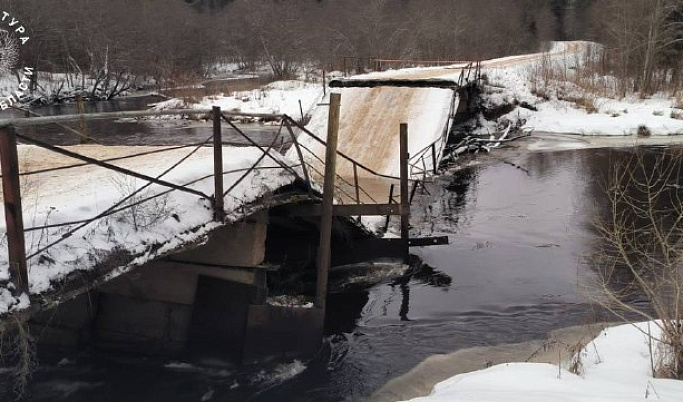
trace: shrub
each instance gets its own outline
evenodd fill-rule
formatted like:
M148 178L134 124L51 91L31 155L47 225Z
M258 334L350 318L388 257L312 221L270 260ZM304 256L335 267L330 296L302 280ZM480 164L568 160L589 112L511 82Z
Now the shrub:
M642 138L646 138L651 136L652 134L649 128L645 125L640 125L637 130L637 136Z
M596 227L604 242L597 260L600 295L596 301L625 321L630 321L636 317L650 321L662 332L656 339L649 331L643 333L661 346L661 350L652 353L653 364L652 372L661 377L683 379L683 282L683 227L677 219L683 215L683 187L679 186L683 162L683 152L676 150L669 150L656 155L644 149L637 149L627 163L612 165L609 170L605 187L609 202L607 215L602 222L596 223Z

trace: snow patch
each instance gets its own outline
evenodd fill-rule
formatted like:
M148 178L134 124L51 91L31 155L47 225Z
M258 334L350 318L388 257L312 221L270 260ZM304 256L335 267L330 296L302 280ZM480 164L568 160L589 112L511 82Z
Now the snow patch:
M535 75L535 67L540 61L540 57L547 57L547 63L566 71L567 76L573 74L574 67L584 59L583 52L589 45L598 46L587 42L571 43L554 42L551 53L540 54L535 58L520 59L514 63L500 63L508 58L495 60L485 63L482 72L487 78L486 91L483 95L486 106L523 105L500 117L494 122L484 122L478 133L490 132L509 122L520 122L522 127L550 133L570 133L588 136L606 135L615 136L636 136L639 126L646 126L653 135L683 135L683 120L676 119L675 99L665 94L658 94L646 99L642 99L632 96L621 99L610 98L589 93L568 81L550 80L534 90L533 80L539 80ZM595 81L608 88L613 77L595 77Z
M652 378L650 364L647 322L620 326L606 329L579 353L584 369L581 375L573 374L565 369L550 364L530 363L512 363L497 365L487 369L455 376L436 385L429 396L413 399L413 402L469 401L484 402L513 402L548 401L571 402L614 401L624 402L649 400L672 401L683 401L683 381ZM658 337L655 325L651 325L652 335Z

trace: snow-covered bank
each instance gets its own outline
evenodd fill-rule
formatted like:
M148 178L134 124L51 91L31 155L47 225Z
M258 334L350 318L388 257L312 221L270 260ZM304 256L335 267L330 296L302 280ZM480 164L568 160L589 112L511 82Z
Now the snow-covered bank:
M160 110L180 108L204 109L219 105L223 111L234 112L268 114L286 114L294 118L300 118L301 112L307 117L321 100L323 95L323 90L320 83L314 83L297 80L277 81L267 85L262 88L249 91L239 91L229 95L225 94L205 97L197 102L190 102L177 98L170 99L155 105L153 109Z
M483 125L478 131L485 133L511 122L517 123L522 127L553 133L568 133L591 136L596 135L631 136L640 134L649 135L683 135L683 111L679 100L668 94L660 94L644 99L633 95L619 100L614 91L608 90L612 77L593 77L597 87L602 88L599 94L578 86L571 81L571 77L582 64L586 56L581 53L574 52L570 54L557 53L538 58L512 63L495 62L486 63L482 74L485 78L482 96L485 107L490 110L505 110L505 105L512 109L491 121L480 120ZM611 97L605 97L603 93L611 93Z
M573 359L559 367L553 364L535 363L509 363L496 365L483 370L457 375L436 385L430 395L411 400L415 402L456 401L499 402L559 401L576 402L601 401L641 401L646 400L675 401L683 400L683 381L653 378L649 350L657 350L657 345L651 345L649 337L643 333L650 331L655 338L659 336L656 326L645 323L634 324L628 324L606 329L580 351ZM569 364L580 361L578 375L568 371Z
M642 138L635 136L579 136L574 134L552 133L538 131L534 131L532 136L527 138L522 141L518 141L510 144L512 149L516 148L528 151L551 151L602 148L649 146L667 147L671 146L678 147L683 146L683 136L676 135L662 136L654 136Z
M141 90L142 94L156 93L142 88L153 87L153 80L138 78L126 75L112 75L99 77L99 79L83 75L71 75L63 73L51 73L39 71L36 74L36 88L31 92L22 93L21 98L15 103L21 106L36 106L75 101L77 96L81 96L87 100L105 100L132 95L139 96L136 91ZM20 84L20 76L7 75L0 77L0 94L10 95L14 93L15 97Z

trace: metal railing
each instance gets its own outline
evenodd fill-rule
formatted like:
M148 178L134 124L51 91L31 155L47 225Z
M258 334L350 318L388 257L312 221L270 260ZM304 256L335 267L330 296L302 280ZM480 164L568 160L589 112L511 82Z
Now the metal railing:
M437 60L415 59L392 59L373 57L363 57L341 56L338 63L333 67L336 69L341 69L345 76L352 74L362 73L366 71L384 71L389 65L393 68L435 67L446 66L465 66L456 68L466 68L470 65L476 65L480 63L479 61L463 60Z
M440 138L428 145L411 156L409 163L410 171L410 177L421 177L422 182L426 181L428 174L437 174L447 143L449 134L455 122L457 99L459 98L454 95L451 100L448 120ZM466 67L462 69L457 82L459 88L463 88L469 85L477 85L481 77L481 62L470 62Z

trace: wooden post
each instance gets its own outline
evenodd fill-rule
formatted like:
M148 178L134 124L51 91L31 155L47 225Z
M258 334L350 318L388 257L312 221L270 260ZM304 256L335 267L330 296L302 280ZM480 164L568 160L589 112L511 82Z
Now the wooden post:
M400 180L401 226L401 238L405 243L405 247L404 262L407 263L409 258L408 244L409 238L409 226L410 213L409 190L408 165L409 161L408 138L408 125L403 122L400 126Z
M19 291L28 294L29 288L22 209L16 136L13 127L0 128L0 160L2 176L2 184L8 244L10 277Z
M214 220L222 223L225 217L224 202L223 164L222 143L221 108L215 106L212 108L213 128L214 167L214 182L215 186L214 199Z
M360 187L358 173L357 165L354 161L353 164L354 184L355 190L356 204L361 204L360 191ZM361 222L362 216L359 215L357 218L358 222Z
M328 128L325 163L325 174L323 188L323 194L322 211L320 229L320 238L318 254L317 281L315 306L324 311L326 303L328 280L328 276L331 254L331 239L333 212L334 190L335 186L336 166L341 94L331 94L330 99Z
M357 165L354 161L353 164L354 184L355 189L356 203L359 204L361 203L360 194L360 189L358 172Z
M436 145L434 144L432 144L431 150L432 154L433 164L433 174L437 175L436 174L438 173L439 161L437 161L436 150Z
M395 185L391 183L390 187L390 191L388 199L388 203L390 206L393 202L393 197ZM389 227L391 216L390 214L386 216L385 225L383 231L385 233L387 232Z
M418 185L420 185L420 181L419 180L415 180L417 181L414 181L413 186L411 190L409 201L409 202L412 206L412 202L414 198Z
M301 118L300 123L301 125L305 125L306 124L304 114L302 105L302 101L300 100L298 100L299 107L300 111Z

